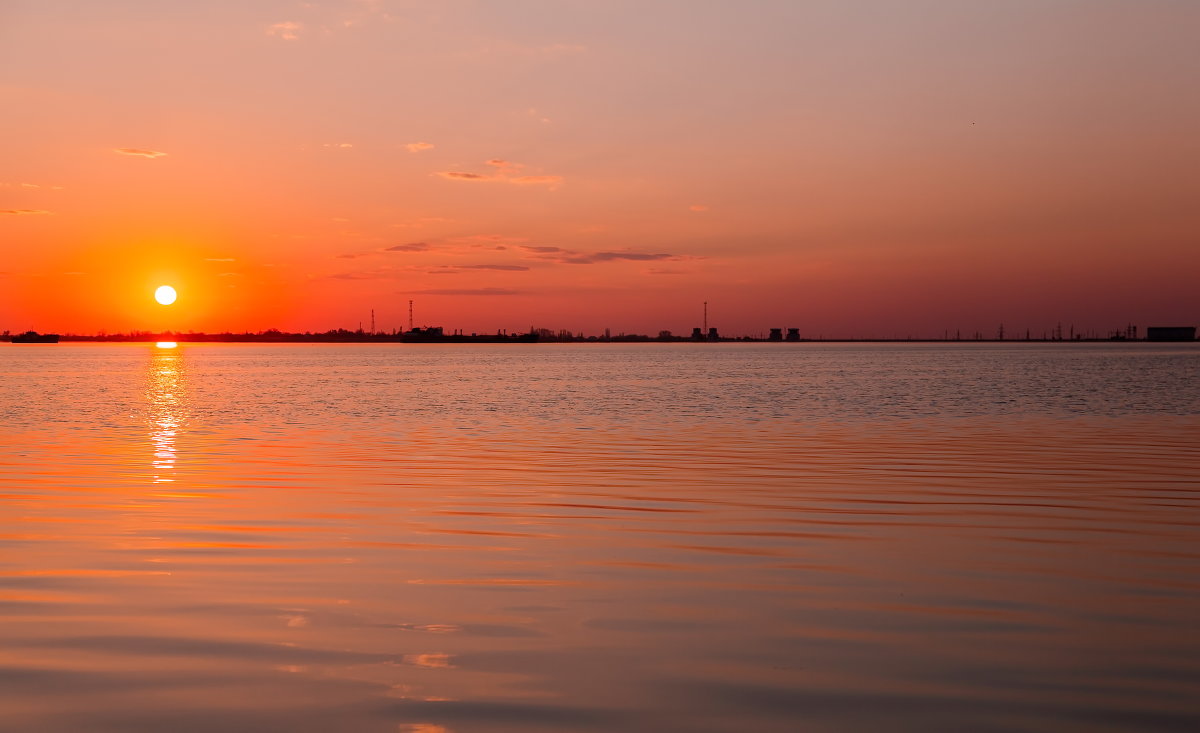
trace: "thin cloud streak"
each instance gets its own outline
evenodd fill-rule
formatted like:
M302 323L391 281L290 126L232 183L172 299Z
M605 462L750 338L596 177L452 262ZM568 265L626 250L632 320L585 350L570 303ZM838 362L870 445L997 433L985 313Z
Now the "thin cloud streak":
M59 190L63 190L63 186L38 184L23 182L19 183L9 182L0 182L0 187L9 188L36 189Z
M673 259L674 255L663 253L658 253L652 254L648 253L626 252L599 252L590 256L593 261L599 262L619 260L641 261L660 260L666 260Z
M167 156L165 152L144 149L130 148L116 148L114 152L123 155L154 159Z
M580 265L619 261L633 261L637 262L654 261L667 261L685 259L681 256L669 253L649 253L630 251L605 251L590 253L574 251L555 246L537 246L523 245L522 248L536 259L562 264L569 264Z
M459 270L484 270L507 271L528 271L530 267L519 265L493 264L475 264L473 265L448 265L443 267L448 269Z
M472 182L499 183L506 183L516 185L542 185L553 189L563 184L564 178L559 175L548 175L544 174L522 175L517 174L526 166L503 159L494 158L485 161L485 164L495 169L495 173L487 174L457 170L436 172L437 176L448 180Z

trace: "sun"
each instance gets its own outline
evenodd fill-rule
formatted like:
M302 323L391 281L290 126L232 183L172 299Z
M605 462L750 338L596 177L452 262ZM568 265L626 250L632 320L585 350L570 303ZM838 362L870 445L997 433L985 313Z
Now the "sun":
M162 305L169 305L174 303L177 298L177 293L175 289L168 285L164 285L157 288L154 294L155 300Z

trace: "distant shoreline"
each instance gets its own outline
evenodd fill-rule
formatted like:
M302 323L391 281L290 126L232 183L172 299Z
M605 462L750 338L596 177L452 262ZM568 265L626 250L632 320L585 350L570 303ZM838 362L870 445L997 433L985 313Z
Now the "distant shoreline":
M399 334L352 333L348 334L154 334L84 335L66 334L59 337L61 343L245 343L314 343L347 344L382 343L470 345L477 344L510 344L563 343L590 344L615 343L771 343L788 344L860 343L965 344L995 344L1196 343L1197 339L1187 340L1110 338L1040 339L961 339L926 338L807 338L784 340L756 337L723 337L715 339L669 338L627 335L563 338L528 338L528 334L483 336L469 335L460 336L450 335L440 338L414 338ZM9 336L0 336L0 342L8 342L13 339Z

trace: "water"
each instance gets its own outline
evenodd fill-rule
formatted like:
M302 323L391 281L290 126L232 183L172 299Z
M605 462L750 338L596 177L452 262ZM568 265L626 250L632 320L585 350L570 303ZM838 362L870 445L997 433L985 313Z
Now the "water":
M499 731L1196 730L1200 716L1200 352L1195 345L490 345L183 345L171 351L140 345L0 346L0 731Z

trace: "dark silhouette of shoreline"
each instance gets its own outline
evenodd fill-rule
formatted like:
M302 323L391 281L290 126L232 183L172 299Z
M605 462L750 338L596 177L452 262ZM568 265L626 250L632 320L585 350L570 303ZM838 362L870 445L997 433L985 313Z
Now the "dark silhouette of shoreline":
M1106 336L1088 333L1071 333L1067 339L1060 330L1034 338L1028 331L1020 338L985 338L977 332L964 339L958 334L935 338L896 337L888 338L852 338L800 337L799 329L789 328L785 337L782 329L773 328L768 335L721 336L716 328L694 330L690 336L676 335L669 331L660 331L656 336L606 332L594 335L538 328L512 333L502 330L494 334L466 333L457 330L447 333L441 327L426 327L401 331L379 332L339 329L322 332L286 332L275 329L241 333L161 332L135 331L126 333L72 334L1 333L0 340L18 343L92 342L111 343L138 343L161 342L192 343L425 343L469 344L474 343L630 343L648 342L663 343L787 342L794 343L1061 343L1134 342L1195 342L1195 327L1153 327L1146 329L1146 336L1139 338L1134 328L1109 332Z

